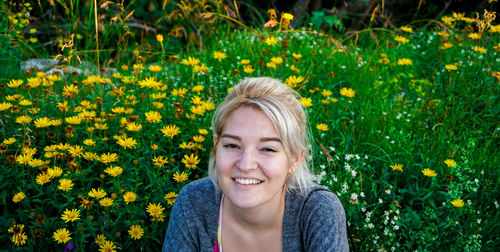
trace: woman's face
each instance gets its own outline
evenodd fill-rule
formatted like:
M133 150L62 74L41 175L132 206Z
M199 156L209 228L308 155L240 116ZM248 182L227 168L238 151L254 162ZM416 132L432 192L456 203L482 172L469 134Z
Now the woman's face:
M272 123L264 113L251 107L240 107L233 112L225 123L223 131L218 140L216 155L216 165L218 182L227 199L238 208L253 208L264 205L279 204L285 193L284 185L287 175L292 171L292 165L287 156L277 132Z

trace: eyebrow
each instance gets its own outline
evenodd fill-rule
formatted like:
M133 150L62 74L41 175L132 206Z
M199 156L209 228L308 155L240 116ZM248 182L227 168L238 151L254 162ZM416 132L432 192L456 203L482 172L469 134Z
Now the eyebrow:
M280 139L276 137L265 137L260 139L261 142L273 141L277 142L282 143ZM220 137L222 138L227 137L227 138L231 138L236 140L241 141L241 137L233 135L228 134L224 134Z

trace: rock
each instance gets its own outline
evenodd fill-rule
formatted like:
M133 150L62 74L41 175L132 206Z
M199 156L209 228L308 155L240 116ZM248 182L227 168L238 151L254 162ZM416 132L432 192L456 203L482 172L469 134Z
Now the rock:
M29 59L29 60L21 62L20 67L23 72L27 71L32 68L36 68L40 71L45 71L57 65L58 61L57 60L49 59Z

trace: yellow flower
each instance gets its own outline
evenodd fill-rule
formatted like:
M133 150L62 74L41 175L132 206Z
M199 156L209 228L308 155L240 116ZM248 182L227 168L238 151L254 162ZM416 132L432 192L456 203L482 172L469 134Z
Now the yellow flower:
M467 36L471 39L474 39L478 40L476 39L481 39L481 35L477 33L471 33Z
M73 183L71 179L68 179L64 178L59 180L59 184L57 188L61 190L66 191L71 190L74 184Z
M46 183L50 182L51 178L51 176L47 173L41 173L37 175L36 179L36 183L40 185L42 185Z
M244 69L243 70L245 73L250 74L254 72L255 70L252 65L245 65Z
M65 223L69 222L69 221L73 222L76 220L80 219L80 210L74 209L70 210L66 209L63 213L61 217L61 219L65 221Z
M205 129L199 129L198 132L203 135L209 134L207 133L209 132Z
M166 158L162 156L157 156L159 157L154 157L153 160L152 159L154 165L161 168L165 166L164 165L168 163L168 158Z
M23 84L23 80L17 79L19 80L11 80L7 85L8 87L13 88L17 88Z
M173 176L173 179L177 182L179 183L184 181L188 179L188 174L184 172L183 171L180 175L177 171Z
M283 58L279 57L272 57L271 60L271 62L277 65L281 64L282 62L283 64Z
M399 35L395 37L394 40L399 42L403 44L410 42L408 41L410 40L402 36L400 36Z
M140 225L133 225L129 228L128 232L131 238L135 239L133 240L141 239L144 233L144 231Z
M112 206L114 202L113 199L109 198L110 197L106 197L102 199L99 202L100 205L104 207Z
M7 102L1 102L0 105L0 111L4 111L10 109L12 106L12 104Z
M3 141L4 144L9 145L14 144L12 143L16 142L16 139L12 137L11 138L5 139Z
M449 43L451 42L445 41L444 41L440 48L441 50L445 50L449 48L453 47L453 44Z
M25 125L31 122L32 120L32 118L28 116L24 115L23 115L21 116L20 116L16 118L16 122L20 124Z
M197 164L200 162L200 161L197 156L198 155L191 154L190 156L186 155L185 154L182 160L182 164L183 162L187 168L191 169L195 169Z
M423 175L430 177L434 177L438 175L437 174L435 171L428 168L426 168L422 170Z
M72 234L65 228L60 228L62 229L57 229L53 234L53 239L59 243L65 243L72 239L71 238L70 235Z
M172 205L175 203L176 198L178 195L177 193L170 191L172 192L166 193L164 197L167 202L167 204Z
M398 65L411 65L413 64L411 60L406 58L400 58L402 59L398 59L397 62Z
M298 53L299 54L293 53L292 52L292 57L296 60L300 60L302 58L302 54Z
M452 71L457 70L457 66L452 64L447 64L446 66L445 64L445 69L449 71Z
M60 167L56 166L52 167L54 168L50 168L47 170L47 174L51 177L52 177L52 178L61 176L63 171Z
M156 37L157 41L161 43L162 41L163 43L163 39L164 39L162 34L158 34Z
M162 117L159 112L155 111L150 111L145 114L146 117L146 121L153 123L157 123L161 122Z
M463 200L459 199L454 199L456 200L452 200L450 203L454 206L460 208L464 206L464 204Z
M323 95L321 96L327 97L331 95L332 95L332 91L324 89L321 93Z
M31 161L33 157L33 154L26 153L24 154L18 155L16 158L16 162L23 165L24 164L30 163L28 162Z
M116 249L117 248L112 241L104 241L103 243L99 244L99 251L102 252L116 252L115 248Z
M194 86L190 89L194 92L197 92L199 94L204 88L204 86L202 85L197 85L195 86Z
M148 210L147 211L153 219L153 221L163 221L164 216L163 213L163 212L165 209L160 203L156 204L149 203L146 210Z
M200 61L199 59L191 57L188 57L188 59L184 59L182 60L183 64L187 65L188 66L192 66L197 65Z
M294 16L292 14L288 13L283 13L282 16L282 18L289 21L293 20Z
M241 65L245 65L250 63L250 60L246 59L242 59L240 62Z
M127 138L122 138L117 141L117 143L125 149L129 148L131 149L136 148L137 142L136 140L130 137L125 137Z
M172 138L176 135L180 133L180 129L179 127L175 125L169 124L161 129L161 133L162 132L164 136Z
M83 153L83 148L81 146L77 145L73 146L70 146L68 149L69 154L73 157L81 157L81 156Z
M113 167L109 167L104 170L104 172L105 172L111 176L115 177L123 173L123 169L121 167L117 166L111 166Z
M15 233L13 234L17 233L24 232L24 224L15 224L8 229L8 233Z
M126 192L123 196L123 198L126 203L127 204L131 202L133 202L137 199L137 195L133 192Z
M298 73L296 74L300 73L300 69L296 68L295 65L291 65L290 67L290 71L291 70L296 73Z
M449 167L455 167L457 164L454 160L450 159L447 159L443 162Z
M278 40L274 37L268 37L265 39L265 43L269 46L270 46L274 45L278 43Z
M198 136L193 136L193 140L196 142L200 143L204 141L205 139L205 137L201 135L196 135Z
M190 110L193 114L202 115L204 114L206 110L204 106L203 105L200 105L196 106L192 106L191 105Z
M218 51L214 51L213 54L213 58L214 58L220 61L227 58L227 55L223 52Z
M96 236L95 243L99 244L99 245L104 243L106 240L106 238L104 234L99 234Z
M328 130L328 125L327 125L323 123L319 123L321 124L317 124L316 127L318 130L323 131L328 131L329 129Z
M146 77L146 78L142 80L138 83L141 88L159 88L163 86L163 84L161 81L157 81L154 77Z
M487 49L483 47L478 46L474 46L473 49L473 51L481 53L486 53L487 51Z
M296 85L300 83L305 79L301 76L296 77L298 76L292 75L294 76L290 76L285 80L285 84L290 87L292 88L296 87Z
M397 164L394 164L390 166L392 169L393 170L402 172L403 170L403 165L401 164L395 163Z
M86 139L83 141L83 145L84 144L88 146L95 146L96 142L94 140L90 139Z
M351 98L355 96L356 92L352 89L351 88L347 88L343 87L340 91L340 94L343 96Z
M81 123L82 118L80 116L76 115L76 116L67 117L66 116L65 121L70 124L77 125Z
M271 62L267 62L266 65L268 68L274 69L278 66L277 65Z
M162 70L161 66L157 65L151 65L147 68L152 72L158 72Z
M24 99L20 101L19 100L19 105L24 106L28 106L32 105L32 102L28 100Z
M79 91L78 87L72 84L71 84L63 87L63 96L66 97L71 98L75 96L75 95L79 93Z
M100 188L96 189L92 188L90 192L87 194L91 197L98 199L105 197L108 194L105 191Z
M193 71L197 73L202 73L207 71L208 69L208 67L204 64L203 63L200 65L196 65L193 67Z
M301 106L307 107L311 107L312 105L312 99L310 98L303 97L301 98L300 98L299 102L303 105Z
M406 26L401 26L400 29L401 30L408 33L412 33L413 32L412 27Z
M15 194L12 199L13 202L17 203L24 199L25 198L25 194L23 192L19 192Z
M142 130L142 125L138 123L132 122L126 124L126 128L128 131L132 131L136 132L140 130L141 128Z
M20 233L15 233L12 237L12 239L15 245L17 246L24 245L26 243L27 235L23 232L18 232Z

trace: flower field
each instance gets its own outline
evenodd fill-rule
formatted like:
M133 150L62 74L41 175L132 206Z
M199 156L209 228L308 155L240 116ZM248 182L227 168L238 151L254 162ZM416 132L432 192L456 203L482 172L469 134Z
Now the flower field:
M301 102L308 110L313 141L313 168L319 183L328 187L339 196L345 208L350 230L350 247L363 251L452 250L493 251L500 246L499 233L499 161L500 27L494 24L494 12L469 18L458 13L426 24L411 24L393 29L365 30L344 38L334 38L307 28L291 29L236 30L214 39L202 49L170 54L160 51L158 61L141 60L141 50L133 53L140 60L115 66L117 71L81 75L63 69L58 75L31 69L18 77L0 82L0 152L1 182L0 249L12 251L50 250L107 251L157 251L161 248L171 208L183 185L207 175L209 153L212 146L211 118L215 108L233 86L246 77L270 76L281 80L301 95ZM166 42L161 35L155 42L163 49Z

